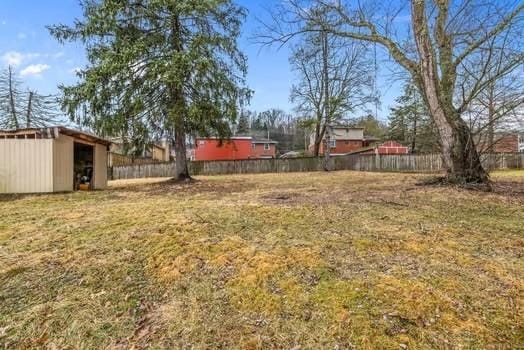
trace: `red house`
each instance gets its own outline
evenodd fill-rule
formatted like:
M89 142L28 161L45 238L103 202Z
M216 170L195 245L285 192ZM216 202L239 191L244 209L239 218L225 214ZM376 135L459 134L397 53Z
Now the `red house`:
M267 159L276 157L276 146L277 142L272 140L264 139L253 139L251 146L251 154L250 158L261 159Z
M258 140L251 137L233 137L227 140L221 140L217 138L197 138L196 141L194 155L194 160L234 160L251 159L276 158L276 146L277 142L270 140Z
M487 135L483 135L477 142L478 151L482 152L503 153L515 153L521 151L521 147L524 143L524 141L519 134L498 134L498 133L494 135L494 140L493 144L490 144L487 139Z

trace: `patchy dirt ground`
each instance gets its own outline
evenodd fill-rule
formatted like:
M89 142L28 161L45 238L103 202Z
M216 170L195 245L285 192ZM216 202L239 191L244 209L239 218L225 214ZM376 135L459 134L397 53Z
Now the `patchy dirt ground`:
M351 172L202 177L194 184L174 184L163 179L114 182L106 192L0 197L0 348L83 348L87 349L170 348L312 349L325 348L392 349L517 348L524 344L524 171L494 173L495 192L488 193L444 187L417 185L424 176Z

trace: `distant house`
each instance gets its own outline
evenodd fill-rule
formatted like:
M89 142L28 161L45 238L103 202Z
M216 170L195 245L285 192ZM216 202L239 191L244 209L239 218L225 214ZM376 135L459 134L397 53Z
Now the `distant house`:
M253 159L276 158L276 141L265 139L256 139L250 136L240 136L238 137L233 137L229 139L221 140L217 138L196 138L194 152L194 160L230 160Z
M153 144L151 145L150 154L152 159L159 161L170 161L171 148L168 142L166 141L161 141L163 142Z
M267 139L252 139L251 149L251 153L250 158L261 159L270 159L276 157L276 148L277 142Z
M164 140L156 143L151 143L146 149L139 152L134 152L136 157L144 158L159 162L166 161L170 161L171 153L171 148L168 141ZM126 155L124 147L124 143L122 138L111 138L112 143L111 147L110 152L122 155Z
M490 146L485 137L477 141L477 146L480 152L487 152L491 146L491 152L496 153L509 153L524 152L524 138L516 133L506 134L502 134L498 133L494 135L494 140L493 145Z
M332 127L332 132L330 136L330 155L336 155L345 154L366 147L368 147L379 139L364 136L364 128L350 127L348 126L338 125ZM314 152L314 147L315 135L311 133L309 146L308 148L310 152ZM324 142L321 142L319 150L319 154L324 154Z

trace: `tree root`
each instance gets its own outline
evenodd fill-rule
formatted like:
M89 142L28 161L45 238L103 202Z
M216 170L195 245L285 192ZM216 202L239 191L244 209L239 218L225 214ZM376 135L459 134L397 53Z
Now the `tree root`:
M182 178L178 178L174 177L170 179L170 182L178 184L182 184L186 183L187 184L191 183L195 183L199 181L190 176L187 177Z
M464 179L452 179L448 177L444 176L432 176L434 177L425 178L414 185L419 186L433 186L452 187L470 190L485 192L492 192L493 190L492 182L489 179L483 182L475 181L467 181Z

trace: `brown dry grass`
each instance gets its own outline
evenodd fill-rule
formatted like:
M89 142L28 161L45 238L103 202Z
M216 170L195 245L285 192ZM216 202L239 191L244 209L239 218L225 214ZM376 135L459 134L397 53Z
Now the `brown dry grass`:
M398 349L400 345L415 349L450 348L517 348L524 344L523 300L524 284L524 171L494 173L495 192L489 193L434 186L416 186L422 176L351 172L202 177L194 184L176 184L160 179L115 182L104 192L0 197L0 348L82 348L86 349L169 348L321 348Z

